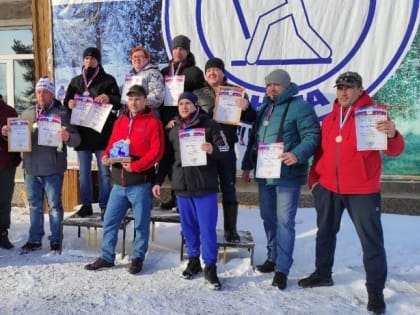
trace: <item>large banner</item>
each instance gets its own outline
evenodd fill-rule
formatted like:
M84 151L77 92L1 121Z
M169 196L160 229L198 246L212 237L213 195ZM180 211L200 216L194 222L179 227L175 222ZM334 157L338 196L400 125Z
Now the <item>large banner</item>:
M407 146L403 155L397 159L385 159L384 174L393 175L420 175L420 160L418 153L420 146L420 114L418 61L420 57L418 36L419 10L419 0L339 0L329 1L307 0L231 0L150 0L114 1L52 0L55 79L58 93L62 94L72 77L81 72L83 50L89 46L97 46L102 52L102 59L105 70L115 76L122 86L125 73L131 68L127 52L136 45L143 45L151 51L153 61L165 66L171 57L171 38L182 33L191 39L191 51L195 55L198 67L204 68L205 61L212 57L220 57L225 61L227 80L246 89L255 108L259 105L264 94L264 76L276 68L286 69L291 75L292 79L300 88L300 95L314 106L320 120L330 111L335 95L334 82L339 73L346 71L357 71L362 75L364 88L374 97L377 103L389 105L391 115L406 138ZM240 128L241 144L246 144L247 128Z

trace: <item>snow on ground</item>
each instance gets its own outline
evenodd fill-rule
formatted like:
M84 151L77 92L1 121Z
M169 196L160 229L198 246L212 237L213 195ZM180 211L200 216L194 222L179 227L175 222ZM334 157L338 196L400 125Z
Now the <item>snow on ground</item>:
M185 314L365 314L367 299L364 283L364 272L359 242L349 218L345 213L338 239L333 278L336 284L332 287L302 289L297 286L297 280L311 273L314 268L315 209L299 209L296 222L296 242L293 266L291 270L287 289L283 292L271 286L272 274L258 274L250 265L249 252L244 249L229 249L227 263L218 262L218 271L223 287L223 291L213 291L206 287L202 275L192 280L181 279L180 275L186 263L179 258L180 237L178 224L156 223L156 240L151 243L142 273L133 276L126 271L130 260L118 254L115 268L97 271L86 271L83 267L100 256L101 229L98 230L98 243L96 247L86 245L86 229L82 227L82 237L77 238L77 227L64 227L64 249L61 255L49 252L49 244L45 236L42 250L21 256L17 249L9 251L0 249L0 314ZM387 305L387 314L420 314L420 239L419 235L420 217L384 214L383 220L389 269L387 286L384 292ZM265 238L260 217L256 209L242 208L240 212L239 229L252 231L255 243L255 263L262 263L265 259ZM17 248L26 243L29 224L28 209L13 208L10 238ZM133 231L131 223L127 230L128 250L130 254ZM122 233L116 250L121 253ZM49 233L46 215L46 236ZM224 226L220 218L218 226Z

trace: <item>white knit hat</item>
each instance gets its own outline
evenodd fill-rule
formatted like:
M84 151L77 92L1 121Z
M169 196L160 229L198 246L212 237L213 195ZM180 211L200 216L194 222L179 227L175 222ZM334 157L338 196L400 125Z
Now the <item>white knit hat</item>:
M42 76L36 85L35 90L39 90L43 89L48 91L55 95L55 90L54 83L47 77L49 76Z

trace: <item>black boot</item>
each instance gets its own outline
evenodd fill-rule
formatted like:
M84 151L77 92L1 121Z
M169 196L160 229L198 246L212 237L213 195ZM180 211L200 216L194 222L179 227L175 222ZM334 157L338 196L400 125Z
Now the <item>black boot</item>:
M224 237L227 242L231 242L238 243L240 242L240 238L236 228L237 223L238 209L238 203L223 203L224 225Z
M8 231L6 230L1 230L0 233L0 248L7 249L11 249L15 246L9 241L8 236Z

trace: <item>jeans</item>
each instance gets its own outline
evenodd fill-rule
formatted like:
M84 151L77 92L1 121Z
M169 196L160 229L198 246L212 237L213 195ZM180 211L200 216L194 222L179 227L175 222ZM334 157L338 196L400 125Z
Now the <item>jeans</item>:
M295 219L300 195L301 187L286 187L280 186L259 184L259 193L260 215L263 220L263 224L267 239L267 258L276 264L274 271L288 274L293 262L293 254L295 239Z
M220 188L222 195L222 202L229 204L237 204L236 189L235 184L236 186L236 156L233 144L229 150L224 156L223 159L217 162L218 173L220 184Z
M79 162L79 180L80 186L81 200L82 204L86 205L90 205L93 200L92 187L92 170L91 172L92 154L95 155L98 168L99 196L99 205L101 209L105 209L107 204L111 188L110 174L110 170L108 166L104 166L101 161L102 150L94 151L77 151L78 158Z
M63 175L59 174L44 176L33 176L26 173L24 181L30 210L30 219L29 242L34 243L42 243L42 239L44 235L44 217L43 204L44 194L47 198L49 211L48 210L51 236L49 238L51 244L59 244L61 241L61 225L63 218L63 211L61 199L62 195Z
M135 239L132 248L132 258L138 258L144 260L148 247L150 228L150 220L152 205L152 198L151 183L146 183L142 184L131 185L123 187L117 184L113 185L110 195L104 218L103 231L102 257L109 262L114 262L115 258L115 249L118 237L118 233L120 225L128 209L131 207L134 217Z
M317 216L317 223L318 229L316 239L316 267L318 272L322 275L327 276L331 276L334 260L334 256L336 245L336 235L339 230L344 209L346 208L358 234L361 243L363 254L363 262L366 274L366 285L368 292L375 293L382 293L387 277L387 264L381 220L380 194L378 193L359 195L342 195L329 191L319 184L313 190L313 194Z
M216 228L218 215L217 198L217 193L211 193L206 195L186 197L177 196L177 203L180 214L180 220L182 232L186 243L187 250L187 254L189 258L200 256L200 244L202 249L202 255L203 261L206 266L216 264L218 248L217 241Z
M0 232L9 229L10 225L11 203L15 184L14 181L16 169L14 165L0 171Z

